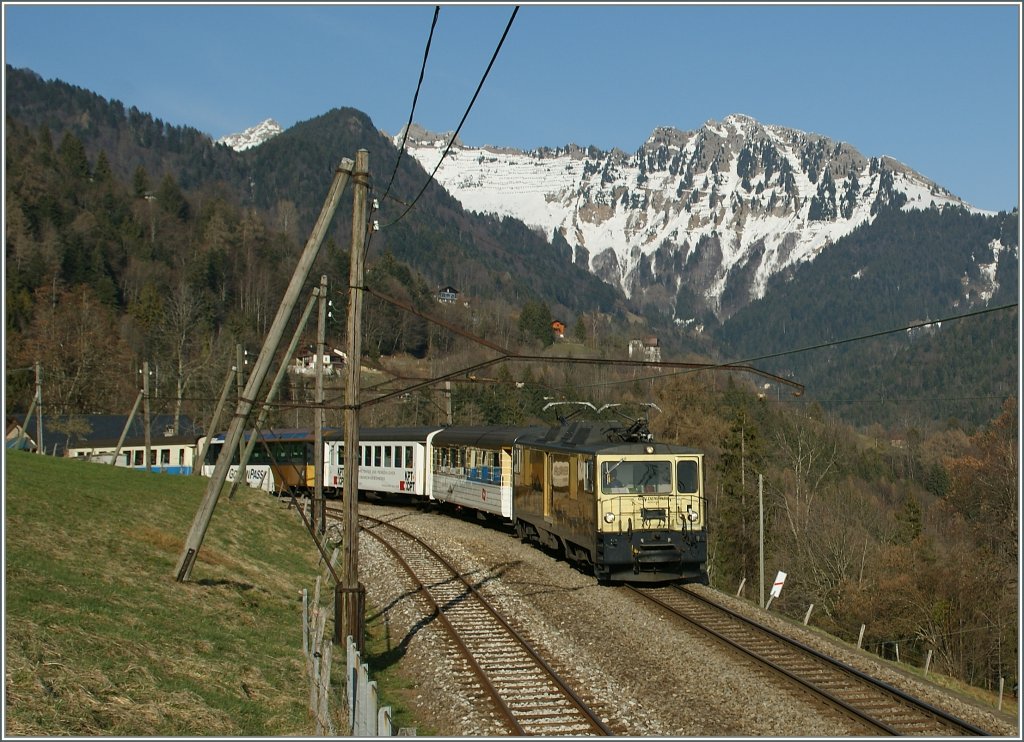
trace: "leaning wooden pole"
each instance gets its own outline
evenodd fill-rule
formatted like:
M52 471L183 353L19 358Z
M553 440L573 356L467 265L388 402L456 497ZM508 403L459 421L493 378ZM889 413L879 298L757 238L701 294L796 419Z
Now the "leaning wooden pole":
M352 161L344 158L337 169L322 211L309 238L245 388L242 398L238 401L235 414L230 423L225 440L202 502L195 516L175 570L176 581L183 582L188 580L228 474L232 459L243 433L245 423L253 406L255 395L262 386L288 321L319 251L344 189L352 172Z
M111 461L111 465L116 465L117 460L131 425L145 394L144 390L140 390L132 409L127 419L118 441Z
M326 332L327 276L322 274L318 307L317 352L315 366L314 448L313 519L315 534L324 535L326 531L326 510L323 489L324 448L323 443L324 411L324 359L326 352L325 336Z
M36 361L34 365L35 371L35 389L36 387L35 401L36 421L37 453L41 455L45 453L44 449L43 438L42 399L41 363ZM27 419L24 428L27 432Z
M201 446L196 459L193 463L193 475L201 475L211 437L216 434L217 427L219 424L222 410L226 402L232 381L235 376L236 371L235 366L231 366L226 376L218 402L210 421L204 433Z
M364 248L367 222L368 154L367 150L358 150L353 175L353 198L352 237L350 260L349 305L347 321L347 380L345 394L345 440L344 453L345 463L343 488L345 520L344 528L345 567L340 589L342 625L334 640L351 635L359 650L363 648L362 609L363 602L358 577L358 490L359 408L361 353L361 320L364 273Z
M149 366L148 361L143 361L143 410L145 471L152 471L153 461L151 434L151 426L152 424L151 417L149 383Z
M248 464L257 443L261 439L263 429L270 412L272 403L276 398L278 390L287 373L289 360L294 357L301 335L308 321L313 306L319 294L319 288L314 288L311 296L297 325L288 348L265 400L254 427L254 434L249 438L240 460L240 465ZM229 498L232 497L238 486L240 478L236 477L233 481L229 493Z

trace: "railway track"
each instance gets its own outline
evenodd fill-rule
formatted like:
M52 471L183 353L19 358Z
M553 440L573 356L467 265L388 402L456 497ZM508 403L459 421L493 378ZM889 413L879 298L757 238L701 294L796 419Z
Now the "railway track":
M713 602L686 588L676 587L644 588L627 587L632 591L711 635L728 646L789 680L819 699L867 727L871 733L904 736L965 736L988 735L985 731L911 696L906 693Z
M420 539L390 522L366 516L360 516L361 532L379 541L395 556L428 604L433 615L445 629L471 669L477 682L489 697L511 733L520 736L611 735L612 731L602 721L539 654L484 598L456 568Z

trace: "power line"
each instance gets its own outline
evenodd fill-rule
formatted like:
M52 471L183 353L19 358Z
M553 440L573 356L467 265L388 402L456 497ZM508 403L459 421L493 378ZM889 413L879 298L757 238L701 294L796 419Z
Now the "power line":
M900 327L794 349L733 361L710 365L709 368L716 368L747 364L770 359L857 342L943 323L956 321L990 313L1017 308L1019 304L1015 302L997 307L986 308L958 315L916 323ZM683 370L669 373L636 378L623 381L607 382L590 386L605 386L664 378L693 372L689 370Z
M399 217L386 226L390 227L408 214L433 180L437 171L453 145L474 104L506 38L519 9L518 4L514 9L500 40L468 106L458 126L452 135L436 166L423 187L406 209Z
M440 12L440 6L435 6L433 18L425 49L418 81L413 99L408 121L405 128L393 171L381 199L383 200L387 198L397 173L400 162L404 153L410 128L412 125L419 93L423 82L427 60L429 55L432 38Z

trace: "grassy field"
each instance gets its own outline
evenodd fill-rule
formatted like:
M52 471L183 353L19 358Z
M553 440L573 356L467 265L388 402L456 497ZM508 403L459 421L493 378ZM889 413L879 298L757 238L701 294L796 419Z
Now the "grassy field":
M315 728L307 709L309 695L302 650L302 589L312 590L318 571L316 550L296 513L265 493L242 488L229 500L225 494L218 503L189 582L177 583L173 572L208 480L137 472L72 460L5 452L5 735L222 736L311 736ZM335 677L344 678L344 653L339 653Z

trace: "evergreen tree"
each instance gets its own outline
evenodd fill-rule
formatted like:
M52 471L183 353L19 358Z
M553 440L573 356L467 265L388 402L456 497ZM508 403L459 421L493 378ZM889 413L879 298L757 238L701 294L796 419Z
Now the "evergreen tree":
M553 344L553 338L551 325L552 319L550 308L544 301L527 301L523 307L519 321L519 328L525 337L537 340L545 347Z

